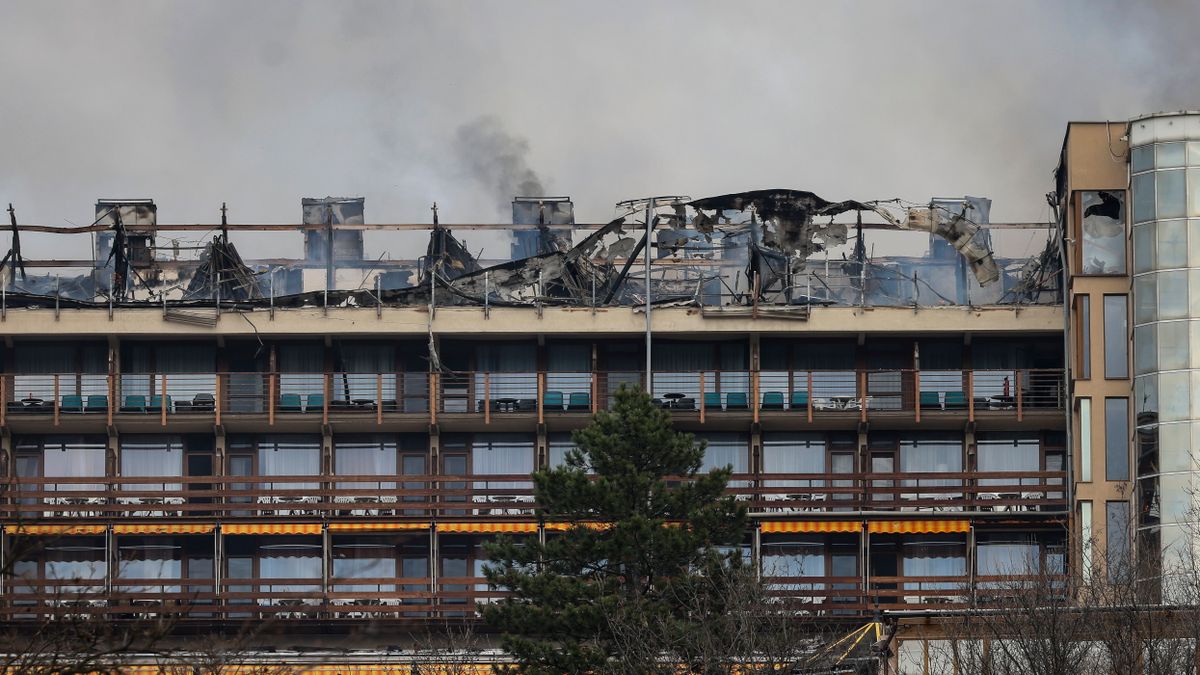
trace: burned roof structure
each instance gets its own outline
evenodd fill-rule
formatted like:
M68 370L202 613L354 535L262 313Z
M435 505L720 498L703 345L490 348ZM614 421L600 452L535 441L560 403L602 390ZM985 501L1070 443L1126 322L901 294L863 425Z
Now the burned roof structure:
M326 306L520 305L641 306L646 302L691 304L702 307L741 306L790 308L823 305L923 306L1053 301L1059 294L1061 265L1055 250L1025 251L1014 257L998 258L991 243L1012 229L1045 229L1049 243L1051 224L988 224L987 200L972 198L930 200L926 205L891 200L831 202L807 190L765 189L700 198L675 197L623 202L618 217L603 225L577 225L569 198L519 198L514 201L514 221L512 225L454 225L508 238L510 255L488 257L483 248L473 254L434 213L434 224L373 225L365 223L362 198L304 199L302 225L241 225L227 222L224 207L220 226L159 224L152 200L99 201L96 222L86 227L60 228L12 223L4 301L10 306L41 306L50 298L60 306L154 303L231 308ZM94 259L30 263L21 250L21 233L97 234ZM304 259L245 259L234 243L241 231L304 232ZM424 255L415 258L367 255L364 230L428 231ZM158 243L165 232L220 228L220 234L199 246ZM20 266L55 267L57 262L68 274L16 276ZM906 239L907 254L889 239L905 233L926 232L928 243ZM199 252L193 259L179 259L180 248ZM70 274L69 267L90 267L88 274ZM538 251L520 258L510 254L525 250ZM876 243L889 248L880 256Z

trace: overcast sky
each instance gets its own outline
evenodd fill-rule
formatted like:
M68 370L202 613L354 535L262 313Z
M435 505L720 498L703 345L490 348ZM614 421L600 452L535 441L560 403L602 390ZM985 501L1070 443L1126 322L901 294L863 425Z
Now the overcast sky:
M1042 220L1065 125L1068 120L1121 120L1150 111L1198 107L1200 3L1028 2L449 2L0 2L0 201L14 203L22 223L89 224L96 198L153 197L163 222L215 222L222 200L236 222L299 222L301 196L364 195L370 222L425 222L436 199L444 222L505 221L510 187L536 178L548 193L573 196L581 221L608 220L616 200L652 194L710 195L763 187L805 188L832 200L982 195L994 198L993 220Z

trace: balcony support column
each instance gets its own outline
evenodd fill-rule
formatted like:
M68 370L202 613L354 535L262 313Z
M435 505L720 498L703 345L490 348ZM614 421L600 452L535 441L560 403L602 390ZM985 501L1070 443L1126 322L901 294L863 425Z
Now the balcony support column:
M440 560L439 543L439 537L436 525L430 528L429 541L429 578L430 584L428 590L429 594L428 603L430 607L429 618L435 618L438 611L434 609L435 603L435 598L440 597L440 593L438 583Z
M115 427L109 426L106 439L105 462L106 466L105 471L106 476L119 478L121 474L120 469L119 435ZM110 492L115 490L115 485L110 481L106 487L106 491Z
M3 474L6 478L11 479L15 477L16 473L13 449L12 437L10 431L5 427L0 430L0 459L3 463ZM0 560L7 560L1 553ZM6 402L0 401L0 405L5 405Z
M762 580L762 574L761 537L761 528L757 523L753 526L752 533L752 563L754 567L756 576L756 580Z
M972 524L969 529L967 535L967 544L966 559L968 578L968 603L973 607L975 603L976 591L976 540L974 524Z
M535 468L548 468L548 450L549 436L545 424L539 424L537 427L535 445Z

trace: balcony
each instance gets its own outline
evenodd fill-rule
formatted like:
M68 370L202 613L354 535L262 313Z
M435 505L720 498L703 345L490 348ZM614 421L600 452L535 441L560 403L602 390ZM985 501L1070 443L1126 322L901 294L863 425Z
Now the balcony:
M0 376L0 425L44 430L47 420L51 427L84 428L116 424L136 427L241 424L248 429L278 426L316 428L333 420L417 429L444 421L527 429L530 424L585 418L609 407L619 386L642 386L645 376L639 372L549 372L527 373L458 372L454 373L361 373L30 374ZM765 428L791 428L801 424L832 426L877 420L902 426L919 424L1004 423L1060 424L1066 399L1061 369L997 370L694 371L654 373L650 388L655 401L681 422L761 422Z
M0 622L97 618L127 621L169 619L201 623L242 622L249 620L314 621L331 624L371 621L419 623L433 619L473 621L479 618L478 606L503 598L507 594L490 588L482 576L403 577L399 576L310 577L182 578L106 578L102 575L93 579L15 578L8 581L0 605ZM877 610L942 610L999 605L1026 588L1035 589L1057 581L1055 577L1039 575L957 575L949 576L802 576L763 576L770 607L780 612L801 616L855 617L871 614Z
M5 498L0 501L0 519L10 523L51 522L101 522L124 519L165 519L169 522L263 520L310 522L349 518L382 518L390 520L428 522L435 519L532 520L536 510L529 474L489 475L327 475L100 477L22 477L7 485ZM1006 514L1062 514L1067 508L1064 471L971 472L824 473L818 474L753 473L733 475L728 491L755 515L891 512Z

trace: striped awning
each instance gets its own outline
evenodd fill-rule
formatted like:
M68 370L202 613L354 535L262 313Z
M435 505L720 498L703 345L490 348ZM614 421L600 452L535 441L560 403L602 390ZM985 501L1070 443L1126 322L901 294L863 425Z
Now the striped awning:
M965 520L921 520L917 521L873 521L868 523L868 531L872 533L889 533L893 534L906 533L965 533L970 531L970 522Z
M440 532L473 533L532 533L537 531L539 525L530 522L512 523L480 522L482 523L436 523L436 529Z
M289 535L293 534L304 535L321 534L323 526L319 523L289 524L259 523L261 524L228 524L222 525L221 530L223 534L232 535Z
M599 530L609 529L612 524L601 522L576 522L572 523L560 522L548 522L544 524L544 529L548 531L564 531L569 529L574 526L590 529Z
M766 533L814 532L837 533L853 533L862 531L862 523L857 521L768 521L761 523L761 532Z
M118 535L125 534L207 534L213 532L215 524L168 524L119 524L113 526L113 533Z
M427 522L391 523L377 523L350 522L346 523L329 523L326 528L331 532L375 532L398 531L414 531L429 530L431 525Z
M9 534L27 535L89 535L102 534L107 530L105 525L11 525L4 528Z
M309 665L293 668L280 668L280 672L301 673L308 675L327 673L337 675L408 675L413 672L411 664L331 664ZM481 675L495 673L495 667L488 663L469 663L461 664L449 662L443 663L435 663L422 664L421 672L436 673L448 675L452 673L458 674L477 673ZM127 673L140 673L160 675L170 672L169 666L143 665L123 665L121 671ZM236 665L222 668L222 672L234 675L244 673L248 675L263 669L259 667Z

